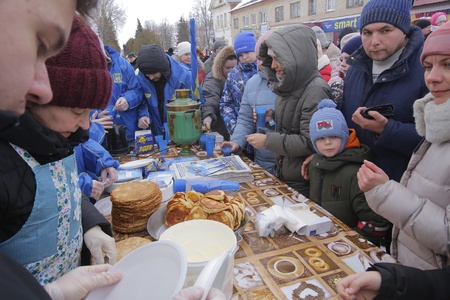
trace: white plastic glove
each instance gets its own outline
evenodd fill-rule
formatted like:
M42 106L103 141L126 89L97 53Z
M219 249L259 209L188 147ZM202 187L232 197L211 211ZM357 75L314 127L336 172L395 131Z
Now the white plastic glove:
M112 167L109 167L102 170L100 176L102 183L103 181L104 187L106 187L113 183L117 181L118 177L118 172L116 168Z
M138 128L148 128L150 125L150 118L146 116L142 117L138 120Z
M203 126L204 126L209 130L210 130L211 122L212 122L212 118L209 116L207 117L203 120Z
M44 286L44 288L53 300L76 300L83 299L91 291L97 288L113 284L117 282L121 279L121 274L117 272L107 272L111 266L106 264L101 265L79 267L69 272L53 282Z
M108 263L112 265L116 262L118 254L115 244L115 240L111 237L102 231L99 226L95 226L88 230L84 235L84 240L86 245L94 259L96 264L101 264L105 263L104 254L108 259Z
M202 297L204 289L200 287L194 286L195 287L191 287L183 289L177 294L174 296L172 300L198 300ZM211 288L206 298L206 300L226 300L226 296L219 290L215 288Z
M104 185L103 183L96 180L93 180L92 183L92 187L90 197L96 200L98 200L102 194L104 190Z

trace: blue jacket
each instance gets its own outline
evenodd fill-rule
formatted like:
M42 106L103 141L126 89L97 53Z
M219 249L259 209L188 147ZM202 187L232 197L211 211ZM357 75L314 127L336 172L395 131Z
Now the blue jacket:
M223 93L220 102L220 112L229 133L232 135L235 129L236 123L245 85L250 78L258 72L257 61L245 65L240 62L229 72L228 77L225 83Z
M103 148L100 144L91 139L82 144L77 145L74 149L77 163L79 178L79 184L82 191L88 198L91 193L93 180L98 180L101 172L104 169L110 167L118 168L120 164L117 160L113 159L107 150Z
M95 141L101 145L105 139L106 132L104 128L101 124L96 122L92 122L89 128L89 138Z
M267 85L267 80L265 74L260 71L249 79L245 87L235 129L233 134L231 137L231 141L237 143L242 150L247 143L246 139L246 135L252 134L257 132L257 128L253 118L253 109L259 106L274 110L276 95L271 91ZM276 156L274 152L270 151L264 147L259 149L255 149L255 162L270 173L274 174L274 169L276 162L275 158Z
M112 60L112 64L109 69L113 80L113 91L107 108L112 116L114 117L114 123L126 126L127 140L130 141L134 141L134 135L136 130L139 130L138 125L138 107L142 101L142 91L138 81L134 72L134 69L127 60L121 57L119 53L109 46L105 46L105 50L110 54ZM113 111L116 102L120 97L124 97L128 102L129 106L128 110L121 112Z
M192 78L191 73L188 71L179 63L169 56L167 54L170 64L170 75L164 88L164 115L162 120L158 108L158 101L155 87L153 82L137 69L136 71L138 80L143 92L143 100L138 113L139 118L147 115L150 119L150 126L153 136L165 134L164 126L163 124L167 122L167 111L166 104L176 99L175 90L178 89L191 89ZM194 100L191 90L190 98Z
M424 70L419 59L422 51L423 43L423 35L419 27L413 26L408 35L408 41L398 60L389 69L382 72L374 84L372 77L372 59L367 56L362 46L350 56L347 62L350 66L346 76L344 87L342 110L349 128L354 128L361 143L370 147L372 151L374 162L388 174L390 178L399 181L414 150L421 140L415 129L413 113L413 104L415 100L423 97L429 92L424 81ZM352 121L352 115L358 107L368 107L382 104L394 104L394 116L389 118L382 134L378 136L375 132L363 129Z

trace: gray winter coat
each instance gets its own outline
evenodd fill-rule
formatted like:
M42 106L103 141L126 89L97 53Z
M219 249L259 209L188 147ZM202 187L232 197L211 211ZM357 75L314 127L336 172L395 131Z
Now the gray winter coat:
M278 176L283 180L305 196L309 196L309 185L300 174L301 166L306 157L315 152L310 141L309 128L309 122L320 101L331 96L331 92L329 86L321 77L317 68L317 59L316 38L314 33L309 27L299 24L287 26L273 32L262 44L260 50L260 56L263 60L264 70L268 79L269 86L277 96L275 107L276 115L276 132L267 133L266 148L276 153L277 159ZM276 77L276 73L271 67L272 59L267 53L268 48L271 48L284 68L283 78L279 81Z

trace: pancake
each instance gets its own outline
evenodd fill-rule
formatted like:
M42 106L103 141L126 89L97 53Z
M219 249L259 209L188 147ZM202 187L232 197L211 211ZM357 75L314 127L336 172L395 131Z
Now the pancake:
M118 261L124 257L129 253L142 246L151 242L149 239L147 239L139 237L130 237L126 239L118 242L116 242L116 247L118 254L117 261Z
M205 194L204 196L207 198L213 199L219 201L223 201L225 197L225 192L221 190L214 190Z
M190 208L189 208L181 203L176 203L170 206L171 207L168 206L165 218L165 225L169 227L184 221L187 216L188 216L190 212Z

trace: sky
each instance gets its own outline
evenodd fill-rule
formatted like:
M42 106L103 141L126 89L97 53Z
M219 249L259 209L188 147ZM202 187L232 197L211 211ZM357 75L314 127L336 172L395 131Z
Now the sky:
M114 0L116 4L122 7L125 11L127 18L126 23L122 29L118 33L119 44L121 45L126 43L130 37L134 37L137 25L138 17L142 25L148 20L153 20L157 25L165 18L172 24L177 22L182 15L187 20L192 9L192 7L195 1L193 0Z

